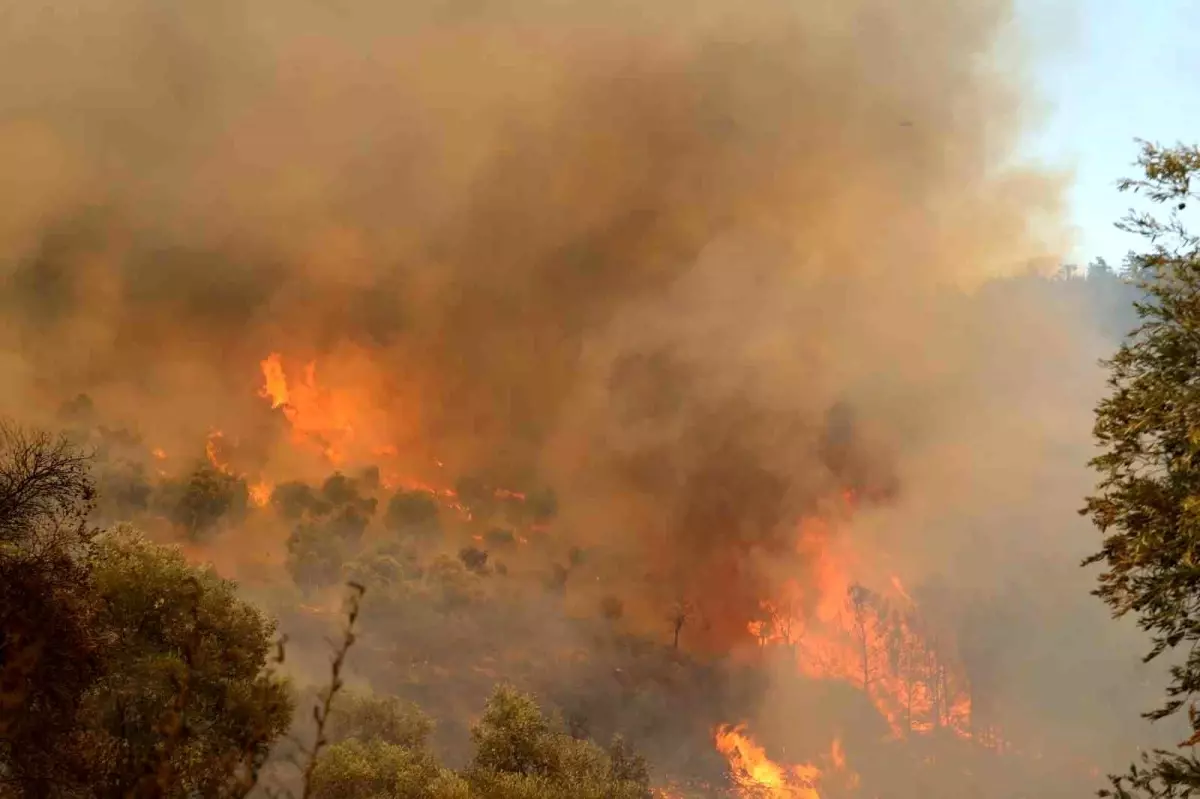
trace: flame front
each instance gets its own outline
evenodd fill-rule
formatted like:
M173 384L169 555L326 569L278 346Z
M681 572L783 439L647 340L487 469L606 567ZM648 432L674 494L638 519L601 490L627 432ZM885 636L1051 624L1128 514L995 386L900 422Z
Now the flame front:
M271 401L271 408L281 410L291 427L297 442L316 447L331 463L340 463L345 457L344 447L354 436L354 428L344 405L333 392L322 390L317 383L315 362L306 363L301 380L289 384L280 353L272 353L260 364L264 381L260 396Z
M263 382L258 395L270 401L272 409L279 410L288 422L295 443L309 450L315 450L330 464L341 465L358 456L395 456L399 449L388 437L396 421L395 415L383 412L378 402L382 389L372 385L370 365L364 366L352 357L334 360L334 365L357 370L356 378L350 386L339 384L330 387L318 381L318 368L315 360L305 363L299 377L289 377L282 354L272 353L259 363Z
M746 799L821 799L816 787L822 772L815 766L808 764L785 767L771 760L763 748L748 735L744 723L734 726L723 726L716 731L715 738L716 748L728 759L733 779L740 795Z
M259 394L262 398L270 399L273 410L289 405L289 395L286 377L282 363L282 356L278 353L272 353L260 363L261 368L265 383Z
M964 737L971 737L971 699L949 637L929 634L914 602L897 577L892 577L888 593L874 592L852 579L857 559L843 537L835 537L831 522L814 518L801 523L797 547L812 571L806 581L788 580L776 599L762 601L762 618L752 620L746 629L764 646L786 647L794 651L798 672L809 678L838 680L856 686L866 694L897 737L944 728Z
M943 729L971 738L971 700L949 636L931 633L898 575L882 581L883 591L870 590L857 580L864 572L851 538L839 526L854 510L855 494L847 490L835 496L828 514L800 522L795 547L807 573L783 583L773 597L761 600L761 615L745 624L762 649L785 650L795 661L797 673L809 679L841 681L859 688L880 714L895 737ZM318 384L316 362L307 362L298 378L289 375L281 354L273 352L260 362L263 383L258 393L286 419L294 444L317 453L334 466L361 458L392 460L381 477L384 487L428 490L451 508L466 513L453 492L398 473L399 459L410 454L389 439L388 418L381 414L371 387ZM772 761L741 725L720 727L715 736L716 747L727 758L742 797L778 796L782 799L817 799L822 769L810 764L784 765ZM840 739L835 739L829 752L820 759L829 774L845 772L846 759ZM269 503L273 484L264 479L249 488L251 502L261 507ZM215 467L228 469L220 455L218 433L208 454ZM525 501L523 493L495 488L496 499ZM856 775L843 781L850 787L858 784Z

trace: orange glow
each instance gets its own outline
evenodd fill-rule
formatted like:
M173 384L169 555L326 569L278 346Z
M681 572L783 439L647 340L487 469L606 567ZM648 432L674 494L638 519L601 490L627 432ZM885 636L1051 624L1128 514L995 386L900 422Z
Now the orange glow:
M152 456L157 460L165 460L168 456L166 452L161 448L154 448L152 451Z
M845 755L840 738L835 738L832 744L830 756L832 762L837 769L844 769L846 765L846 760Z
M761 647L787 647L795 658L797 672L806 678L839 681L855 686L867 696L896 737L947 728L964 737L971 737L971 701L962 669L955 656L951 636L929 632L899 574L884 578L877 586L860 583L869 574L867 553L856 550L845 524L852 518L858 498L848 489L833 494L821 515L801 520L794 545L807 570L760 600L761 615L744 623ZM262 382L259 394L286 419L295 445L317 452L335 466L355 458L399 458L401 451L389 436L389 424L396 420L379 406L381 385L370 384L378 376L370 363L355 364L353 355L322 361L320 374L333 374L326 385L318 380L318 364L313 360L289 369L282 354L274 352L260 362ZM427 491L468 521L471 510L451 490L435 482L443 464L434 457L423 456L435 469L416 479L400 460L387 462L380 480L390 490ZM502 489L490 490L497 500L525 501L524 493ZM270 495L267 489L256 486L250 492L256 505ZM844 754L836 742L833 762L844 762Z
M260 363L265 382L258 395L271 401L271 408L276 409L288 405L289 399L287 382L282 363L282 356L277 353L273 353Z
M957 660L951 635L929 630L899 575L872 575L869 554L855 549L847 522L852 518L858 497L849 488L832 494L820 515L800 520L794 548L807 569L760 600L760 617L742 622L761 647L786 647L795 658L797 673L810 679L843 681L862 690L897 737L947 728L964 737L971 737L971 701L963 670ZM290 368L281 352L273 352L260 362L262 383L258 394L286 419L294 445L319 453L329 463L340 466L350 460L387 458L380 481L387 490L427 491L465 520L471 520L470 507L437 480L443 464L430 454L415 458L436 468L412 470L413 464L398 459L410 454L393 442L395 415L379 405L387 393L374 364L350 351L321 361L298 362ZM497 488L489 490L497 500L526 501L523 493ZM251 500L262 505L270 494L265 482L251 489ZM863 584L870 575L882 578L877 584ZM399 420L410 427L413 419Z
M527 498L524 493L503 489L496 489L494 492L494 497L498 499L512 499L523 502Z
M264 507L269 503L273 490L273 486L271 482L265 479L254 484L249 487L249 499L254 506L260 508Z
M822 772L811 764L784 766L776 763L767 756L765 749L754 741L746 732L745 724L733 726L723 726L716 731L715 738L716 747L729 762L732 775L740 795L747 798L768 796L772 799L821 799L816 787Z
M395 417L383 411L378 402L384 388L374 384L379 376L370 363L352 355L331 361L332 368L353 370L355 379L333 386L323 385L318 379L318 364L314 361L307 362L298 375L288 373L282 354L272 353L259 363L263 383L258 393L261 397L270 401L272 409L280 411L290 426L294 443L319 453L329 464L340 465L357 458L396 457L399 453L398 447L388 439Z
M241 480L247 481L247 475L234 469L230 461L230 443L222 430L212 430L205 439L205 454L210 465L216 470L227 476ZM274 486L271 481L265 478L261 478L257 482L247 485L248 499L253 506L261 508L266 506L269 502ZM233 444L233 449L236 450L236 440Z
M279 409L290 424L297 442L316 447L331 463L338 464L345 459L345 445L354 439L355 429L352 423L351 404L346 397L323 389L317 383L315 361L305 365L302 379L289 383L280 353L272 353L260 363L264 382L259 395L270 400L272 409Z
M453 499L457 494L445 485L429 483L443 477L444 462L421 450L420 442L408 447L396 442L419 442L413 397L406 396L405 413L398 413L393 401L399 392L368 354L351 349L290 370L283 354L275 351L259 362L262 383L257 393L287 420L293 445L317 453L329 464L339 467L368 464L381 466L381 485L390 490L426 491L442 499ZM496 487L492 494L499 500L526 501L525 493Z
M206 456L211 466L218 471L225 474L233 474L224 451L225 445L224 433L219 430L213 430L208 434L205 444L205 450Z
M971 733L971 702L963 672L945 635L936 647L923 629L913 601L898 577L892 577L889 591L881 593L869 590L854 579L860 561L847 535L837 535L834 521L808 518L799 525L797 549L811 569L804 580L787 580L775 598L761 602L764 618L749 622L746 629L762 646L781 645L793 648L799 673L809 678L844 681L864 691L897 737L944 728L968 738Z

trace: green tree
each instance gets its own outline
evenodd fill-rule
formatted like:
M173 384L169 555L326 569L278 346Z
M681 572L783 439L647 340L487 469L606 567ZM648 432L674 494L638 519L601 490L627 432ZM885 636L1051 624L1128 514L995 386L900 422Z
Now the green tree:
M628 750L623 741L616 739L608 751L587 740L576 740L547 718L532 698L506 686L497 688L488 702L481 720L471 731L476 754L464 775L471 787L471 795L487 799L537 799L567 796L589 799L650 799L649 773L643 760Z
M247 512L249 499L248 487L243 479L221 471L208 464L201 464L192 473L185 484L169 487L166 500L170 519L194 539L214 529L225 518L239 518Z
M1200 151L1193 147L1164 148L1144 142L1139 162L1145 177L1121 182L1121 189L1142 192L1154 202L1172 207L1166 220L1148 213L1130 214L1120 227L1145 237L1149 246L1145 253L1131 257L1129 265L1146 297L1135 306L1141 321L1108 364L1110 393L1097 407L1094 434L1103 452L1091 462L1101 481L1083 510L1104 534L1102 550L1085 562L1104 564L1095 593L1119 616L1132 613L1152 638L1147 661L1183 646L1185 655L1171 670L1165 702L1146 716L1156 720L1175 715L1186 706L1193 734L1177 751L1155 750L1123 775L1110 777L1111 789L1100 793L1105 796L1183 797L1200 793L1200 763L1190 749L1200 741L1200 718L1193 703L1200 684L1200 314L1200 239L1188 232L1180 214L1196 196L1190 181L1200 173Z
M287 686L265 670L274 628L260 613L237 598L233 584L187 564L178 551L155 546L126 528L100 535L87 521L93 502L89 455L61 438L0 423L0 794L34 797L240 795L253 779L270 743L283 733L292 712Z
M190 566L178 550L155 545L128 528L121 528L98 537L93 560L95 592L102 608L96 618L106 637L106 672L92 687L82 704L82 722L100 757L91 781L115 794L130 790L143 764L159 762L179 794L219 796L264 761L269 745L286 731L292 715L292 699L286 682L268 670L275 627L262 613L236 596L236 586L208 569Z
M87 555L93 532L88 522L94 496L88 454L65 438L0 422L0 795L48 796L65 787L85 788L89 774L86 742L80 734L76 713L83 697L104 669L103 655L106 638L95 622L99 608L92 590Z
M380 697L345 692L339 699L330 720L330 738L336 742L356 737L361 740L374 740L411 749L425 749L434 726L432 720L415 705L391 696Z
M456 775L440 766L429 752L377 739L363 740L352 738L331 746L323 753L310 778L310 796L314 799L452 799L469 796L466 784Z

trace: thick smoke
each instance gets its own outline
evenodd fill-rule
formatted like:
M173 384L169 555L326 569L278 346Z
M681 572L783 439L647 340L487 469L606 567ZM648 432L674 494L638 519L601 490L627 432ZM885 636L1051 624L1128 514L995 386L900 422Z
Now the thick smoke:
M1082 314L1034 296L991 296L989 280L1048 262L1062 247L1058 177L1011 165L1018 139L1033 122L1007 0L638 3L527 0L158 4L141 0L73 0L11 9L0 37L0 164L6 208L0 227L5 309L3 402L26 417L85 392L101 418L133 427L170 453L196 447L211 427L238 439L244 466L285 479L317 476L260 395L259 361L278 351L293 370L314 359L322 383L355 392L348 422L390 446L413 475L482 476L497 485L553 485L571 544L607 547L624 580L597 590L626 596L631 618L654 628L672 603L690 602L701 619L692 646L730 649L762 598L808 566L795 551L795 521L852 490L863 511L856 533L891 564L991 596L1053 589L1029 584L1029 562L1043 560L1053 583L1089 546L1070 515L1084 491L1088 409L1099 389L1101 343ZM1022 664L984 647L1003 680L1016 687Z
M1007 30L1007 3L931 4L920 13L879 2L808 5L768 2L645 7L620 3L421 3L405 8L218 3L169 12L147 3L76 3L55 11L22 10L6 35L3 148L15 206L7 232L12 335L35 397L89 392L104 413L128 415L169 446L212 424L260 441L268 416L254 390L258 360L274 349L294 358L326 356L323 380L365 387L373 427L418 464L437 459L460 471L500 470L509 478L551 473L585 527L639 529L665 557L720 553L719 535L753 547L844 477L820 456L826 414L846 402L886 436L922 425L978 348L939 307L938 292L1025 264L1057 243L1038 238L1058 200L1052 181L1002 168L1024 121L1013 65L988 57ZM879 471L895 443L880 439L865 467Z

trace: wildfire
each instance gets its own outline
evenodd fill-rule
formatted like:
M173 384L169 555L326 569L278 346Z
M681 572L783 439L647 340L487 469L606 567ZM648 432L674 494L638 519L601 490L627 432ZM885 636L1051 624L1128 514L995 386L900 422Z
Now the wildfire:
M370 435L383 435L388 431L388 420L370 412L376 405L365 381L355 381L355 387L329 388L318 383L316 361L306 363L299 378L287 374L281 353L272 353L259 363L263 382L258 395L270 401L272 408L280 411L291 427L294 441L307 448L314 449L333 465L340 465L350 458L352 449L361 454L389 457L397 455L397 446L385 440L362 440Z
M237 479L246 480L247 476L233 468L228 456L229 444L222 430L213 430L206 436L205 447L205 454L210 466L221 473ZM269 502L274 486L270 480L263 478L256 482L249 484L247 488L249 501L256 507L265 507ZM155 450L155 457L158 457L159 450ZM236 440L234 444L236 449Z
M282 356L277 353L272 353L265 359L260 364L265 383L259 392L259 396L270 400L272 409L276 409L287 406L289 402L289 395L286 377L282 364Z
M854 510L855 496L849 490L832 496L828 515L800 521L795 547L809 569L803 577L785 582L775 596L761 602L761 615L745 625L761 646L788 649L799 674L810 679L842 681L860 688L897 737L946 729L989 746L991 731L972 734L970 694L948 638L934 634L918 614L918 605L897 575L885 580L882 592L861 585L859 555L836 526ZM379 430L362 410L373 406L363 392L319 386L316 363L307 363L298 379L289 379L281 354L273 352L260 362L263 384L257 393L287 420L294 444L315 450L336 466L348 457L398 458L400 450L385 439L359 440ZM742 724L721 726L714 733L715 746L727 760L741 798L818 799L826 792L858 787L858 776L848 770L841 738L834 738L828 752L811 763L788 765L773 761ZM425 491L469 521L470 511L454 490L399 474L393 461L379 479L388 490ZM237 453L223 431L213 429L205 439L205 454L213 469L246 480L229 462ZM268 507L275 483L262 475L256 482L247 481L248 500L256 507ZM496 501L527 502L525 493L490 486L486 490ZM168 457L162 449L151 452L160 461ZM662 797L676 796L673 788L661 790ZM517 533L516 540L525 545L530 539ZM485 537L475 533L472 540L482 543ZM433 458L439 470L445 465Z
M224 453L225 441L223 432L219 430L213 430L208 434L205 444L206 457L213 468L224 474L232 474L232 470Z
M248 490L250 502L257 507L264 507L269 503L274 487L270 481L264 479L250 486Z
M767 756L764 748L753 740L747 733L744 724L733 726L727 725L717 729L715 736L716 747L729 761L732 775L740 795L746 799L765 797L772 799L821 799L816 787L821 775L820 769L810 764L784 766L776 763Z
M808 678L840 680L863 690L897 737L944 728L970 738L971 702L966 683L946 639L940 641L928 632L898 577L892 577L890 596L864 587L850 576L856 564L854 554L832 535L831 522L817 519L802 522L797 546L813 570L805 581L791 580L784 585L777 599L762 602L763 618L750 621L746 629L764 646L786 646L794 651L798 671Z

